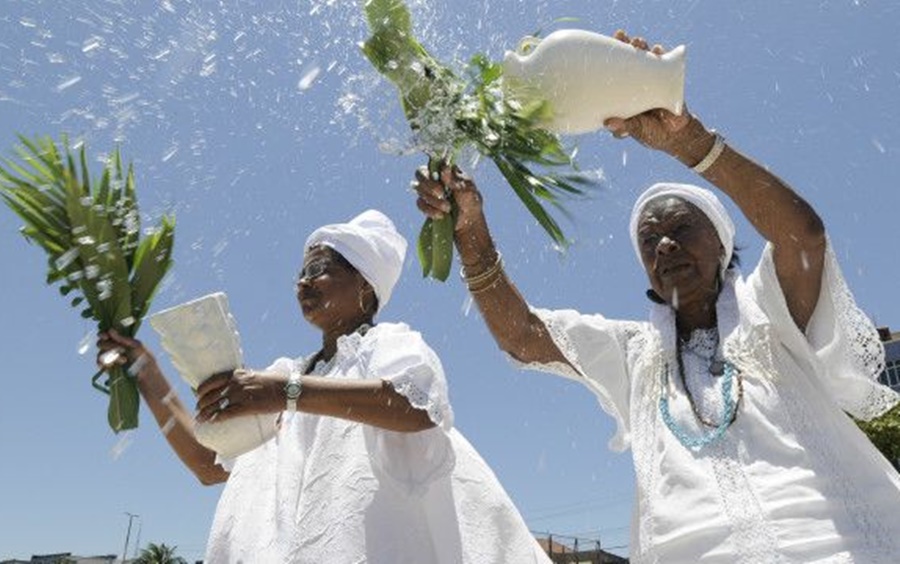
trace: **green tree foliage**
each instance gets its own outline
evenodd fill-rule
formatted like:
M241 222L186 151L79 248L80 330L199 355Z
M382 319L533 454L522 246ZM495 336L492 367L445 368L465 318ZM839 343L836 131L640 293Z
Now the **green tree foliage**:
M148 543L147 547L141 550L141 554L134 562L137 564L188 564L185 559L176 555L177 546L168 547L165 543L158 544L152 543Z
M856 421L856 423L883 455L896 467L900 458L900 403L886 413L879 417L870 421Z

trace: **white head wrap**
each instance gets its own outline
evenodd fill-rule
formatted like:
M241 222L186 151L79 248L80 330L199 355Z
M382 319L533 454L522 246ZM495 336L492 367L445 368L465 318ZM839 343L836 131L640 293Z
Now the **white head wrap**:
M378 311L385 306L400 275L408 243L396 229L392 221L380 211L370 209L358 215L347 223L325 225L315 230L308 238L305 244L304 253L314 246L322 245L332 248L347 260L364 278L372 287L378 300Z
M650 202L661 197L676 197L691 203L707 216L715 228L721 243L725 251L721 263L721 269L723 273L727 268L733 253L735 230L733 222L721 201L712 191L692 185L673 183L657 183L648 188L645 192L641 194L634 205L630 219L629 232L639 263L642 259L637 233L640 216Z

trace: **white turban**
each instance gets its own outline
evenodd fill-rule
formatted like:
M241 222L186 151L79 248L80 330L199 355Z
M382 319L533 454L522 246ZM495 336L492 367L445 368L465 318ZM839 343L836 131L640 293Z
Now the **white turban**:
M734 244L735 228L732 220L721 201L712 191L692 185L673 183L657 183L647 189L637 200L632 211L629 228L630 236L639 260L642 261L637 231L641 214L650 202L660 197L676 197L691 203L707 216L715 228L721 243L725 251L721 263L721 272L725 272L732 257Z
M369 209L346 223L326 225L315 230L308 238L305 244L304 252L317 245L322 245L332 248L347 260L364 278L372 287L378 300L378 311L385 306L400 275L408 243L396 229L392 221L380 211Z

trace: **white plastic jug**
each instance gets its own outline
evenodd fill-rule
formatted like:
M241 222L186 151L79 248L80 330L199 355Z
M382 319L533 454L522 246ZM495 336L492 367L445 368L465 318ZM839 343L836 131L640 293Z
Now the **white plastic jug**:
M195 389L207 378L217 373L233 370L242 366L242 351L235 321L231 315L226 295L220 291L168 309L152 315L149 319L151 325L161 337L161 344L184 381ZM210 421L196 424L194 431L198 442L225 458L232 458L256 448L274 436L276 432L276 414L242 416L220 422Z
M685 62L685 49L683 45L660 56L634 47L617 39L584 30L568 29L554 32L543 39L527 37L521 41L517 52L506 51L503 64L503 82L506 95L522 103L544 100L549 104L549 116L542 126L556 133L577 134L601 129L605 120L612 117L628 118L653 108L664 108L677 114L681 113L683 105Z

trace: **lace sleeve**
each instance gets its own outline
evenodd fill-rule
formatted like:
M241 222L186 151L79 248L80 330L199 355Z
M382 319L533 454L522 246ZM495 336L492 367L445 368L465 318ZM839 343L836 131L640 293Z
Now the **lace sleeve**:
M877 381L884 368L884 348L875 326L858 306L843 276L829 240L827 245L821 290L818 302L804 334L796 326L791 318L775 270L772 245L767 245L757 270L751 277L751 285L782 342L796 354L809 355L818 380L832 398L843 410L860 419L868 420L887 411L900 400L898 394Z
M580 382L594 392L602 409L617 422L617 432L609 442L611 450L623 451L629 446L630 380L626 350L627 330L633 323L606 319L599 315L585 315L573 310L550 310L531 308L532 312L542 321L557 347L568 362L538 363L523 363L508 355L508 359L521 368L551 373Z
M449 400L447 386L442 366L438 357L418 333L401 324L389 326L381 324L377 340L372 351L366 372L368 377L377 378L390 383L396 392L404 396L414 408L425 410L434 424L449 431L453 423L453 415Z

